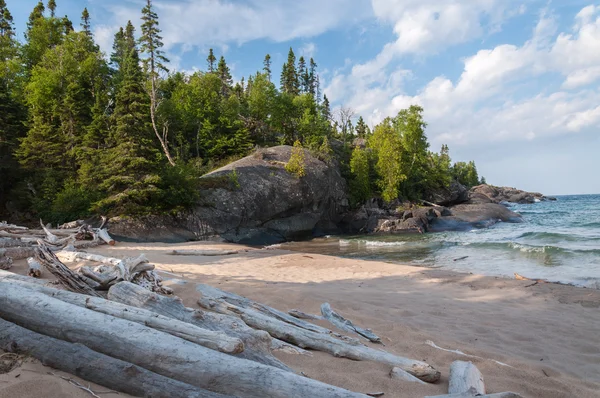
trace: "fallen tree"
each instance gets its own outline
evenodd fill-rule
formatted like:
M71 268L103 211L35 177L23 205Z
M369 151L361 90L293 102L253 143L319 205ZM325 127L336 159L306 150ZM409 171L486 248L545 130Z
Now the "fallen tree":
M235 355L243 358L288 371L293 371L271 354L272 338L267 332L251 328L237 317L213 313L185 307L179 298L162 296L131 283L121 282L111 287L108 293L109 300L149 310L155 313L210 330L223 332L230 336L238 338L244 343L244 351Z
M30 330L56 338L64 338L73 343L80 343L95 351L126 361L171 378L216 392L247 397L284 397L297 396L349 398L366 396L335 387L279 369L214 351L179 338L141 325L72 305L26 288L5 282L0 282L0 317Z
M124 361L94 351L81 344L75 344L40 334L14 324L0 318L0 347L9 352L27 355L39 360L45 365L74 375L83 379L117 391L133 395L157 398L223 398L227 396L208 391L161 375Z
M365 338L374 343L382 344L381 339L370 330L368 329L364 329L355 325L349 320L343 317L332 309L329 303L323 303L321 306L321 312L324 318L340 329L343 330L355 333Z
M242 307L229 302L229 299L237 303L248 303L252 301L234 294L225 292L209 286L200 284L197 289L203 295L197 302L202 307L223 314L239 316L247 325L257 329L267 331L271 336L303 348L307 348L330 353L334 356L363 361L370 361L384 363L393 367L397 367L424 381L433 382L439 380L441 374L427 363L398 356L358 344L350 344L340 340L329 334L316 332L284 322L274 316L269 315L272 311L261 312L252 308Z

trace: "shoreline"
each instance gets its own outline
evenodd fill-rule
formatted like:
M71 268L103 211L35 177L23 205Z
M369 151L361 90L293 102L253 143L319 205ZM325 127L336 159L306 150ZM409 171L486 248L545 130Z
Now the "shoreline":
M167 283L188 307L197 308L194 283L205 283L246 296L284 311L296 309L309 313L319 313L320 304L326 302L357 325L370 328L381 337L388 351L427 362L442 372L442 380L436 384L423 386L390 379L386 366L337 358L316 351L309 357L277 353L278 357L295 370L322 381L358 392L384 391L386 397L420 397L446 393L449 364L454 360L469 360L476 364L484 375L488 392L513 391L527 397L597 397L600 390L600 339L595 325L600 325L600 291L572 286L543 283L527 287L533 282L376 261L352 259L277 249L261 249L235 244L208 242L196 242L177 244L119 242L115 247L100 246L87 251L117 257L144 253L162 274ZM238 250L237 254L225 256L174 256L167 254L174 249L200 249ZM22 274L27 271L23 261L18 261L11 271ZM474 357L468 357L433 347L428 341L443 349L460 351ZM5 375L0 375L0 398L3 394ZM332 328L327 322L321 325Z

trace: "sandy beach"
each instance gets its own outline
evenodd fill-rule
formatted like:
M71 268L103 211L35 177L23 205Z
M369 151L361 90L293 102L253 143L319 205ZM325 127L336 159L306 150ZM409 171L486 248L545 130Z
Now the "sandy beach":
M389 368L383 365L337 358L320 352L307 356L276 353L280 359L297 371L324 382L362 393L384 392L386 397L419 397L446 393L449 364L455 360L469 360L476 364L484 376L488 393L512 391L527 397L600 397L600 291L552 284L496 278L380 262L349 259L271 249L258 249L236 245L203 242L184 244L144 244L118 243L115 247L103 246L88 251L116 257L144 254L161 272L166 282L188 307L197 308L195 283L205 283L240 294L282 310L298 309L310 313L318 313L322 302L328 302L343 315L359 325L370 328L381 337L387 351L427 362L442 372L442 378L437 384L421 385L393 380L389 376ZM48 397L53 398L92 396L59 376L73 377L46 367L27 358L22 366L0 377L0 398ZM239 249L239 254L213 257L168 255L174 249L201 249ZM18 261L10 271L26 274L25 261ZM102 398L127 397L123 394L102 393ZM108 389L91 384L91 390L104 392ZM86 387L90 383L72 377ZM462 351L468 356L441 349ZM333 328L327 323L318 321L323 326Z

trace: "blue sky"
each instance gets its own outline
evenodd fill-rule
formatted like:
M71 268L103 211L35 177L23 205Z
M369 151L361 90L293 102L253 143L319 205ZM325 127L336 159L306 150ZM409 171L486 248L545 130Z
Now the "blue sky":
M171 69L191 71L205 68L208 48L225 56L237 80L260 69L265 54L272 54L274 75L278 75L289 48L293 47L297 55L314 56L319 68L323 90L335 106L350 106L372 126L413 103L424 106L432 150L448 143L454 160L475 160L481 173L490 183L555 194L600 193L600 85L600 2L587 0L302 0L153 0L159 15L166 48L172 61ZM57 15L67 15L77 24L84 6L90 11L96 40L106 52L110 51L114 32L130 19L137 27L143 2L136 0L58 0ZM21 33L36 0L6 0Z

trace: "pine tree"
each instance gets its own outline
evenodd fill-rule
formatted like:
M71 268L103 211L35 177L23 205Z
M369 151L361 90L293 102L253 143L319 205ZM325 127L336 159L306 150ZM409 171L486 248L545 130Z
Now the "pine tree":
M66 16L62 18L62 23L64 27L64 31L65 35L70 33L74 31L74 27L72 21Z
M357 123L355 130L358 137L361 138L365 138L370 134L370 130L369 128L364 121L363 117L361 116L360 116Z
M283 67L281 79L281 91L293 95L299 95L299 82L298 73L296 69L296 58L292 48L290 46L287 63Z
M55 0L49 0L47 4L47 6L50 11L50 17L53 18L55 17L56 4Z
M308 71L306 66L306 62L303 56L301 56L298 61L298 66L297 70L299 82L299 88L301 93L305 93L309 92L309 80L308 82L309 76Z
M331 121L332 117L329 100L328 99L326 95L324 95L323 104L322 102L321 108L321 112L324 119L328 121Z
M27 31L25 34L26 39L29 40L28 33L34 26L36 21L39 19L44 17L45 7L42 1L40 0L36 5L31 13L30 13L27 25Z
M208 70L211 73L215 72L215 68L216 58L215 56L212 48L209 49L209 54L207 58Z
M270 54L267 54L265 57L263 64L264 65L263 70L265 74L266 74L269 81L271 81L271 58Z
M222 83L220 93L222 97L226 97L229 95L233 81L229 68L226 63L225 58L221 55L218 65L217 69L217 73Z
M313 95L318 103L320 100L320 95L319 78L316 69L317 69L317 65L312 56L309 63L309 68L308 75L306 78L308 87L308 91Z
M175 162L171 156L169 148L168 137L168 125L163 125L162 135L158 130L156 116L159 101L158 94L159 86L158 88L159 71L169 72L165 64L170 61L164 56L164 51L160 50L163 46L162 39L160 32L158 18L157 14L153 10L151 0L147 0L146 6L142 10L142 35L140 38L141 50L148 56L144 60L145 69L150 79L150 87L149 91L150 101L150 113L152 125L155 134L161 145L163 152L171 166L175 166Z
M87 9L88 8L84 8L81 19L81 26L85 34L89 36L92 36L91 30L90 17L89 13Z
M105 199L98 202L96 207L103 210L110 210L114 212L137 213L148 211L148 207L158 194L157 186L160 182L160 178L156 173L158 165L156 163L158 153L152 144L152 127L149 117L150 103L145 88L144 77L139 64L138 51L134 48L125 56L120 71L122 78L121 86L117 94L115 108L112 118L113 127L110 134L110 140L111 146L102 152L102 168L97 171L100 182L99 187L106 195Z

